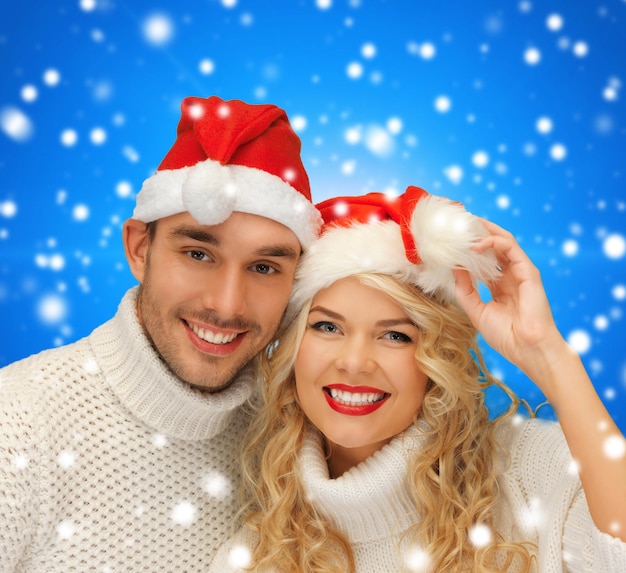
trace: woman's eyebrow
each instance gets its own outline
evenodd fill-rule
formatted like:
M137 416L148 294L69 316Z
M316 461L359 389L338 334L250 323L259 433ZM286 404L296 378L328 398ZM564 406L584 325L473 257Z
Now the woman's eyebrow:
M404 318L390 319L384 319L376 322L376 326L389 327L404 325L415 327L415 323L408 318L402 317ZM319 312L327 316L336 320L344 320L344 316L336 312L318 305L311 308L308 314L315 312Z
M322 306L317 305L317 306L311 308L308 314L315 312L320 312L325 315L336 320L342 320L345 318L340 314L335 312Z
M400 318L398 319L389 319L377 321L377 326L389 327L401 325L406 325L414 327L416 326L414 322L407 318Z

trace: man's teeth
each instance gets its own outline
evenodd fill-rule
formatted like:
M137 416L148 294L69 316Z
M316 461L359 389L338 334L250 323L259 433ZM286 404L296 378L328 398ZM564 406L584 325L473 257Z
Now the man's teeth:
M339 390L335 388L329 388L331 397L338 402L345 405L356 406L368 405L380 401L385 397L385 393L356 393Z
M205 330L201 328L199 328L194 324L188 323L189 326L196 335L200 338L210 343L215 344L227 344L233 341L236 337L237 333L226 334L220 333L214 333L209 330Z

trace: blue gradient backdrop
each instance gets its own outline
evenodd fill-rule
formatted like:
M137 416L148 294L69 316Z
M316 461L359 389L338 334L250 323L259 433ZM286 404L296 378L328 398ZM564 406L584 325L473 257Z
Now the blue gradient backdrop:
M126 267L120 236L122 222L131 214L135 194L173 142L181 98L190 95L243 99L252 103L274 103L286 109L302 139L304 156L316 201L333 195L405 189L411 183L465 202L469 209L512 230L541 270L560 329L584 359L600 395L622 429L626 429L626 226L625 157L626 1L594 1L334 0L316 1L189 0L170 1L63 0L51 2L0 3L0 365L82 337L113 314L124 291L135 282ZM543 400L531 382L488 349L488 365L534 407ZM495 411L502 404L496 394L489 400ZM539 415L553 416L547 407Z

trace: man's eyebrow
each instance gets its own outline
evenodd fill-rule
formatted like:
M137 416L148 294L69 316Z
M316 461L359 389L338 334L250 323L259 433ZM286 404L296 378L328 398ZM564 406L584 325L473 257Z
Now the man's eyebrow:
M206 231L193 227L181 225L176 227L170 231L169 235L173 238L188 238L196 241L210 244L216 246L220 245L219 239L214 235Z
M180 225L170 231L170 236L174 238L185 238L219 247L221 243L220 239L215 235L207 231L195 227ZM262 246L253 252L253 256L264 257L284 257L294 259L300 255L300 250L290 245L275 244Z
M255 251L254 255L262 257L284 257L294 259L298 257L301 251L295 249L290 245L267 245L269 246L264 246Z

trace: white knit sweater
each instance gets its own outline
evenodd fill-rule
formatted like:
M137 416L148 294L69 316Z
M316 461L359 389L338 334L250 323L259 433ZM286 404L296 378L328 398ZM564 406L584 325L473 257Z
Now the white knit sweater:
M136 288L125 295L114 318L80 341L24 359L0 370L0 572L192 572L205 571L215 552L230 534L239 477L238 449L248 418L244 405L255 385L251 371L243 373L227 390L206 396L187 387L167 369L145 338L135 313Z
M511 456L511 464L501 478L502 493L498 509L500 515L498 529L508 540L531 541L537 545L537 572L542 573L570 572L601 573L626 572L626 543L598 531L591 519L577 475L572 470L571 458L559 426L555 424L536 420L524 421L518 420L502 428L499 438ZM400 534L410 525L408 514L412 509L404 479L407 471L408 450L419 451L422 438L419 428L412 428L403 436L395 439L367 460L336 479L330 479L319 438L312 432L307 434L300 458L301 470L307 495L322 513L346 534L352 545L358 573L381 573L407 571L424 571L422 558L417 548L398 549ZM249 530L240 530L219 552L210 571L214 573L242 571L236 567L243 563L247 548L257 540Z

